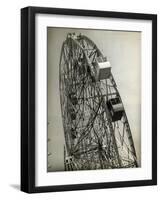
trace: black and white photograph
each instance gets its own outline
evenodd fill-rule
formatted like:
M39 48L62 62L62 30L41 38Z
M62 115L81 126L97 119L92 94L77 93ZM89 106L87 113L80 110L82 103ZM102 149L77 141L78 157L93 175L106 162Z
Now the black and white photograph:
M141 167L141 87L141 31L125 31L103 30L65 28L47 27L47 103L48 107L47 112L48 123L47 128L47 155L47 172L86 170L114 169L127 168L137 168Z
M157 185L157 132L156 128L157 118L156 89L157 67L156 58L157 16L153 14L82 10L38 7L27 7L22 10L22 38L21 53L22 57L21 72L22 81L21 110L22 115L21 142L21 190L27 192L49 192L92 189L153 185Z
M161 166L161 161L158 156L161 151L160 133L161 125L157 119L161 120L161 108L157 102L161 103L161 95L159 86L161 85L161 69L157 67L161 46L157 34L161 32L161 26L158 26L158 21L161 21L161 8L159 0L141 1L115 0L109 1L105 0L93 1L82 0L78 1L72 0L6 0L1 2L0 22L1 76L1 96L0 100L1 110L1 136L0 199L9 200L120 200L135 200L139 199L158 200L161 195L161 173L157 173Z

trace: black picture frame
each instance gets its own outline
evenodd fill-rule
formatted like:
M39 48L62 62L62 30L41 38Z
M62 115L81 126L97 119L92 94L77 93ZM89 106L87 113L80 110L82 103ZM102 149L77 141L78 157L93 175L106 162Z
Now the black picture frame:
M104 11L88 10L65 9L57 8L33 7L27 7L21 9L21 190L28 193L49 192L75 190L96 189L124 187L138 186L157 185L157 15L152 14L129 13ZM35 119L35 91L36 93L35 84L35 76L36 74L35 67L35 17L36 14L53 14L66 15L79 16L102 17L126 19L148 20L152 20L152 179L148 180L127 181L115 182L111 182L80 184L69 185L49 186L45 186L39 187L35 186Z

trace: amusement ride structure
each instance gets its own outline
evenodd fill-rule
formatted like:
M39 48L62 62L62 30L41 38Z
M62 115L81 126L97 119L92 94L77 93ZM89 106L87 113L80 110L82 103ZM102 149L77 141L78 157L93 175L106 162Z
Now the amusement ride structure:
M69 33L62 45L60 60L60 73L59 71L60 79L60 98L63 124L65 140L64 157L64 162L65 170L69 171L74 170L84 170L105 169L138 167L137 158L131 131L126 113L115 81L111 71L111 67L110 63L93 41L84 35L77 35L73 33Z

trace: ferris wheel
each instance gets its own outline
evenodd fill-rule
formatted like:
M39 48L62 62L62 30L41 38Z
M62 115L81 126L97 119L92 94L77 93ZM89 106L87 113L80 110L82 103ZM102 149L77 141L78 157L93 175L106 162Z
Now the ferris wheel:
M137 158L131 131L126 113L115 81L111 71L111 67L110 63L93 41L84 35L76 35L73 33L68 34L66 39L63 43L61 51L59 71L60 89L60 99L65 140L64 157L64 162L65 170L69 171L74 170L84 170L105 169L138 167Z

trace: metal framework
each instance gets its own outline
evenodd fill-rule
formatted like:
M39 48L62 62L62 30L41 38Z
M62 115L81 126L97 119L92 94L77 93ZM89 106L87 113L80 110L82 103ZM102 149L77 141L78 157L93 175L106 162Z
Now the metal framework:
M109 74L107 78L101 79L96 78L96 63L105 61L106 59L93 41L83 35L76 35L70 32L67 37L62 46L60 60L60 97L65 140L64 155L64 160L65 170L69 171L72 170L85 170L102 169L125 168L138 167L136 153L133 140L132 135L128 121L120 95L118 91L116 83L111 72Z

